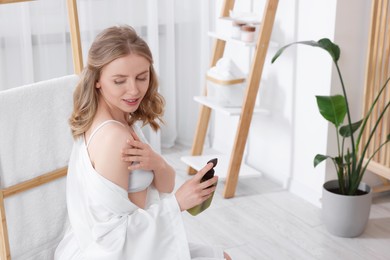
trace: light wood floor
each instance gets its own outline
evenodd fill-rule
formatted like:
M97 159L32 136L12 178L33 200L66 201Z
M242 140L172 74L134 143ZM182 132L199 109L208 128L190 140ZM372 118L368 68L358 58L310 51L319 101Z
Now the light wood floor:
M220 246L235 260L249 260L272 259L280 260L289 259L360 260L390 259L390 193L374 196L369 222L365 232L360 237L351 239L332 236L325 229L321 220L320 209L285 190L279 185L265 178L240 179L236 192L236 196L231 199L222 199L223 182L219 183L211 207L195 217L184 211L183 215L189 240L194 242L210 244ZM170 149L163 149L163 155L167 160L177 171L177 178L176 185L178 186L190 177L186 172L187 167L179 158L184 155L189 155L189 149L181 147L177 147Z

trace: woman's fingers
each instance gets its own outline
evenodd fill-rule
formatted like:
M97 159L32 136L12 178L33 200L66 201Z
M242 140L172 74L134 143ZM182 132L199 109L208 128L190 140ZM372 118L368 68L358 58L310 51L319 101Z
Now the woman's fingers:
M133 170L141 169L141 164L139 163L132 163L129 167L128 165L128 170L134 171Z
M123 149L122 150L122 155L130 156L135 155L141 155L143 154L142 150L133 148L125 148Z
M200 187L201 189L205 189L211 186L215 186L215 184L216 184L218 180L218 176L214 176L214 177L206 181L202 182L201 181Z
M127 143L130 147L135 148L133 147L140 149L145 149L147 144L146 144L142 142L141 141L128 139L127 142Z
M130 131L131 135L132 136L134 140L140 141L140 140L136 133L132 131Z
M201 190L200 195L203 197L201 198L207 197L206 199L213 194L211 193L214 192L216 189L216 185L212 185L204 189L202 189L202 192Z
M200 182L200 181L205 174L211 169L213 168L213 164L211 163L209 163L205 166L199 171L195 175L193 179L196 181Z

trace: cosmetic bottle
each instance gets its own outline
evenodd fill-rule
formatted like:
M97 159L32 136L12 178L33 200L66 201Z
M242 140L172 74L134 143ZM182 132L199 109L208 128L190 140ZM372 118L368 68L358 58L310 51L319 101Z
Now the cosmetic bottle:
M215 190L209 198L202 203L187 210L191 215L195 216L202 212L210 206L214 195ZM207 162L207 164L211 162L213 163L213 167L202 177L201 182L203 182L207 180L212 178L214 175L214 169L213 169L217 164L217 158L216 158Z
M253 42L254 40L254 39L256 28L255 26L248 25L245 25L241 26L241 40L245 42Z

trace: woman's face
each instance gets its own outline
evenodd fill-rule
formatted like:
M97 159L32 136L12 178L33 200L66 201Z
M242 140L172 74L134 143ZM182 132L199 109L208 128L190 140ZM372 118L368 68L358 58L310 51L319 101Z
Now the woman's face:
M128 113L135 112L138 108L148 89L150 78L150 62L145 58L136 54L130 54L115 60L103 67L99 81L95 84L96 88L100 89L100 93L112 112L117 113L122 113L120 112Z

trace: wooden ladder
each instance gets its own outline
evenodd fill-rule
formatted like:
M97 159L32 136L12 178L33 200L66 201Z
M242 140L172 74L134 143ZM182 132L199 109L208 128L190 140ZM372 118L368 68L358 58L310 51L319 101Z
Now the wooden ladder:
M39 186L57 179L66 176L67 172L67 167L64 167L48 173L45 173L30 180L16 184L12 186L4 188L0 190L0 260L7 260L11 259L11 254L10 249L5 207L4 202L5 199L11 196ZM68 14L70 29L73 61L75 74L79 74L83 67L83 61L82 57L80 35L76 0L67 0ZM10 4L30 1L32 0L0 0L0 4Z
M224 198L229 198L234 197L237 184L244 151L248 135L251 122L264 64L269 44L278 4L278 0L267 0L265 6L260 27L259 34L256 44L256 48L254 52L242 107L241 109L237 132L236 133L233 148L230 157L225 187L223 193ZM206 135L211 113L211 108L204 105L201 105L191 152L192 156L202 155ZM214 45L210 67L215 66L217 61L223 57L226 41L221 39L217 39ZM225 17L229 16L229 10L233 10L235 0L225 0L222 8L221 17ZM195 174L196 170L189 166L188 174ZM207 95L207 89L204 87L203 95Z

